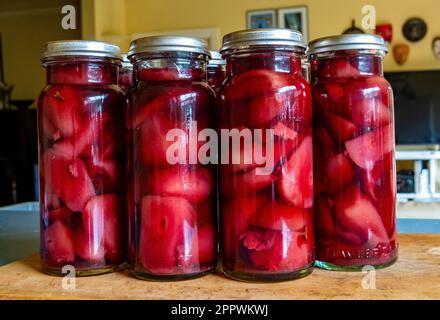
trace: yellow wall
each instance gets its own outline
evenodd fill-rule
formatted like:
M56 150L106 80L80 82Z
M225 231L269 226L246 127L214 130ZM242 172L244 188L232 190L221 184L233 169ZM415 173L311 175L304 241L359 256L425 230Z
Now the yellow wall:
M97 40L109 42L119 46L123 48L128 47L129 42L126 30L126 19L127 15L125 10L126 6L125 0L81 0L82 35L83 39Z
M394 43L405 42L401 33L401 26L406 19L417 14L428 22L428 35L419 43L411 44L411 53L408 63L402 67L396 65L390 54L386 59L386 70L440 69L440 61L433 57L431 46L432 37L440 35L440 1L436 0L401 1L397 0L334 0L330 1L318 0L229 0L216 1L196 0L82 0L82 37L89 39L106 40L122 46L122 50L127 50L130 37L133 33L198 28L219 28L221 36L229 32L245 28L246 24L245 17L247 10L286 7L306 4L309 9L309 30L311 39L323 36L340 33L349 26L351 18L355 18L359 25L362 17L361 9L364 4L372 4L376 6L378 22L391 22L394 26ZM14 85L13 98L17 99L36 98L44 82L44 71L41 67L39 59L44 42L59 39L71 39L80 37L79 31L65 31L60 28L61 13L56 7L48 10L43 9L11 12L0 12L0 31L3 36L4 59L6 80Z
M396 65L390 54L386 59L385 65L387 70L399 70L440 68L440 60L436 60L432 54L431 43L433 37L440 34L440 0L330 0L223 0L217 1L195 0L125 0L126 25L125 32L127 36L139 32L161 31L183 29L218 27L222 35L246 27L245 16L247 10L286 7L301 5L307 5L309 9L309 30L311 39L328 35L339 34L350 25L351 18L355 18L359 26L362 18L361 9L364 4L372 4L377 8L377 22L391 22L394 27L394 38L393 43L405 42L401 32L401 28L405 20L415 15L422 17L428 22L428 34L421 42L411 45L411 53L408 63L402 67ZM127 39L125 48L129 44ZM122 0L111 0L121 2Z
M45 42L53 40L80 38L79 31L66 31L61 28L61 10L57 8L51 8L47 9L39 9L20 11L0 12L0 30L3 40L3 54L5 73L5 81L13 85L12 99L37 99L38 96L45 83L45 74L44 70L41 66L40 57Z

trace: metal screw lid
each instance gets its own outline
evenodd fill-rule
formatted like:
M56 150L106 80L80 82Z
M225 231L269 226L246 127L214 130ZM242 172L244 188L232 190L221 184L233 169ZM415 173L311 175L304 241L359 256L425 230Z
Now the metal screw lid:
M186 52L204 55L206 59L211 57L210 53L208 50L208 45L206 41L201 39L183 36L153 36L136 39L132 41L130 47L128 54L128 57L131 61L136 54L145 53L157 53L180 52Z
M120 53L120 49L118 46L99 41L77 40L68 40L64 41L54 41L46 43L44 52L42 55L42 60L53 57L64 56L77 56L100 57L111 58L119 60L123 60Z
M248 49L255 46L282 46L295 48L299 51L304 52L307 47L306 43L304 42L302 34L298 31L287 29L249 29L226 34L223 39L223 45L220 51L223 56L229 51L242 50Z
M209 62L208 66L212 66L225 65L225 61L222 57L222 56L219 52L215 51L210 51L211 57L210 61Z
M367 34L348 34L344 35L326 37L322 38L311 41L309 45L309 53L310 55L332 51L345 50L376 50L383 51L384 54L388 52L387 46L383 38L379 36L375 35Z
M131 68L131 69L133 68L133 64L130 61L127 56L127 53L123 53L122 55L121 53L122 59L122 67L125 68Z

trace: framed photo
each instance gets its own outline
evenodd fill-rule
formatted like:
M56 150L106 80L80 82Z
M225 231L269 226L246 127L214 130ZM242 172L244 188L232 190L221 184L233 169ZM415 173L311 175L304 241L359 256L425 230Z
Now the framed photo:
M276 28L276 10L260 10L256 11L248 11L247 14L247 28L249 29L272 28Z
M300 31L303 35L305 41L308 42L308 10L307 6L302 6L298 7L284 8L278 10L278 28L284 28L291 29Z

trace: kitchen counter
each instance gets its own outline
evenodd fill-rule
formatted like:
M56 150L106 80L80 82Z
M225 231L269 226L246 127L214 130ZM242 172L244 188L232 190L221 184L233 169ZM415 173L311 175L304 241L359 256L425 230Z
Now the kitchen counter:
M40 229L39 222L39 209L38 202L28 202L5 207L0 207L0 266L31 255L39 251L39 233ZM397 222L398 232L402 234L440 234L440 203L413 203L398 203Z
M40 227L39 210L38 202L28 202L4 207L0 207L0 266L4 264L12 262L22 258L39 252Z
M399 236L400 249L398 262L389 268L375 271L375 289L364 289L362 284L369 283L373 274L367 274L351 272L333 272L316 269L310 276L298 280L278 283L244 283L228 279L221 275L210 275L199 279L176 282L148 282L135 279L126 271L98 276L76 279L76 290L63 290L61 278L49 276L40 272L38 256L34 256L0 267L0 299L205 299L333 299L440 299L440 234L405 234Z

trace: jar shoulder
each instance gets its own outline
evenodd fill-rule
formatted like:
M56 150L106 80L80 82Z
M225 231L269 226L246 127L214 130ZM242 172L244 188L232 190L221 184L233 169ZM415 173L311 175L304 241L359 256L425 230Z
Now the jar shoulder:
M125 106L126 100L123 91L116 85L88 85L52 84L44 87L39 96L38 102L38 106L51 105L63 102L77 101L81 104L88 103L92 101L100 101L106 104Z
M62 95L63 92L68 93L72 93L72 95L83 96L83 97L88 96L103 95L103 94L107 95L118 96L122 98L124 97L124 93L121 88L117 85L113 84L105 85L99 84L93 85L89 84L85 85L67 84L51 84L45 86L40 93L40 97L53 94L58 94Z
M143 81L139 81L126 93L127 100L132 103L148 100L160 96L172 98L182 97L182 99L193 98L200 98L202 97L209 100L215 99L215 94L212 88L205 82L176 82L158 83Z
M343 95L349 95L360 94L371 97L379 93L383 94L392 95L393 91L391 86L387 79L382 76L371 75L369 76L364 76L353 78L342 78L338 79L322 78L317 78L312 81L311 88L313 92L320 91L336 93Z
M226 77L219 91L218 95L220 100L243 100L254 97L268 95L275 93L299 92L308 94L310 91L310 84L298 73L293 74L284 72L277 72L272 70L256 69L238 75Z

